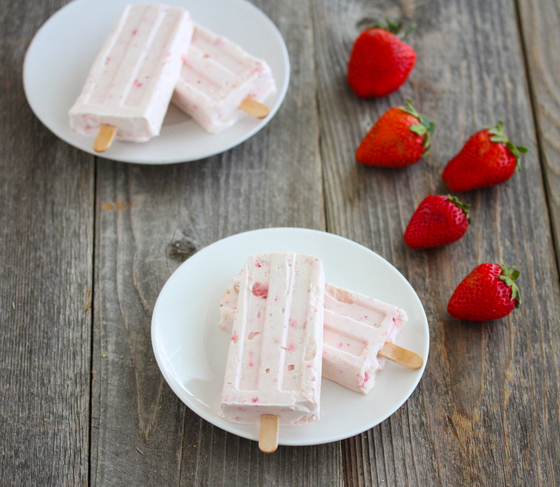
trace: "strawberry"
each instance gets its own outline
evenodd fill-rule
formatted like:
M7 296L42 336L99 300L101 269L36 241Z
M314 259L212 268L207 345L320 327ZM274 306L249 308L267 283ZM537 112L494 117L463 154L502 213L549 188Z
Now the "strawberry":
M450 196L433 195L425 198L412 216L404 234L404 241L410 248L419 249L430 248L448 244L459 240L465 233L470 222L468 209L470 205L463 204L457 198Z
M443 180L451 191L466 191L500 184L511 178L517 168L520 155L527 152L527 148L513 145L504 134L504 124L501 120L495 127L488 127L472 135L458 154L448 162L443 172Z
M382 115L369 131L359 146L356 152L356 160L363 164L387 167L403 167L416 163L424 155L428 153L435 128L435 124L429 121L423 116L418 113L411 103L410 99L406 99L407 107L401 106L392 108Z
M378 24L373 28L362 32L355 42L349 59L347 80L356 95L360 97L384 97L398 89L405 81L414 67L416 60L416 54L413 48L403 41L415 26L410 27L401 40L397 35L403 23L395 24L388 20L386 27Z
M498 319L510 314L512 310L520 305L520 298L519 287L513 282L519 275L519 271L513 266L508 268L500 264L483 263L478 266L458 285L451 298L448 305L448 311L451 316L460 319L479 321Z

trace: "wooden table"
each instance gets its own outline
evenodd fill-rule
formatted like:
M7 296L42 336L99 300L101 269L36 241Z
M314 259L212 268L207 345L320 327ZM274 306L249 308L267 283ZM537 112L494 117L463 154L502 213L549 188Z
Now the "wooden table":
M288 94L277 116L256 136L227 153L192 163L153 167L117 163L84 153L59 140L35 118L26 101L22 85L22 60L34 33L66 0L0 1L0 239L2 247L0 277L0 485L239 486L365 486L560 485L560 301L558 268L560 241L560 4L553 0L340 1L255 0L282 32L290 52L292 75ZM429 362L421 383L406 404L381 425L346 441L311 447L282 447L273 455L260 454L256 444L213 427L185 407L166 384L154 360L150 339L150 321L156 297L169 275L196 250L237 232L272 226L308 227L338 234L371 248L396 266L417 290L428 315L431 343ZM472 132L503 119L513 141L529 148L521 171L502 186L462 194L462 199L472 205L473 223L464 238L451 246L418 252L406 248L401 237L412 212L427 194L445 194L440 172ZM410 40L419 58L408 83L385 99L357 100L344 81L351 44L366 24L385 15L418 24ZM409 98L438 125L431 156L404 170L380 170L357 165L352 154L366 131L383 112ZM445 309L453 288L478 262L514 263L521 269L522 307L507 318L493 322L467 323L450 318Z

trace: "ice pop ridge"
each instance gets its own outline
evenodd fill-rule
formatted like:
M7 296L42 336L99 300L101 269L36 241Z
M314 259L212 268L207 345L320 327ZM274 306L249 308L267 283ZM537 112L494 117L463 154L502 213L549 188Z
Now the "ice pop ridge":
M280 424L297 424L317 420L319 415L323 321L324 277L322 262L317 257L289 252L266 254L250 257L244 267L239 280L239 295L233 326L225 375L220 416L229 421L243 423L258 423L261 415L268 414L280 416Z
M217 35L196 23L191 45L181 72L181 76L173 95L172 102L192 117L206 130L211 133L217 133L229 127L246 114L239 107L245 98L250 98L261 102L270 94L276 91L275 83L270 68L267 63L250 55L237 45L225 38Z
M323 354L323 377L330 379L352 390L366 394L373 389L376 373L385 366L385 360L377 355L387 341L394 343L396 336L407 319L406 313L398 308L373 298L327 284L325 291L325 318Z
M323 376L349 389L366 394L373 389L376 373L384 367L385 360L377 355L386 342L394 343L396 336L407 319L405 311L373 298L339 288L331 284L327 284L325 289L324 310L323 359ZM227 331L231 331L236 309L239 286L239 275L230 284L220 302L220 327Z
M155 4L143 5L130 5L126 7L91 68L81 94L69 112L70 124L73 130L84 135L96 136L102 125L117 126L117 137L126 141L143 142L158 135L192 37L194 25L188 13L184 9Z

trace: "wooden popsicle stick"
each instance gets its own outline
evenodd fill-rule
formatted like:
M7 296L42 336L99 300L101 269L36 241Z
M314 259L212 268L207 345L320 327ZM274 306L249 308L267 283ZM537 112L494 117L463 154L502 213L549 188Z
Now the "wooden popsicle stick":
M380 356L411 369L416 370L421 368L423 364L423 359L420 355L389 342L386 342L378 354Z
M264 453L271 453L275 452L278 446L279 426L279 416L266 414L260 416L259 449Z
M106 151L110 147L113 140L116 134L117 130L117 126L106 124L102 124L93 145L93 149L97 152L101 153Z
M270 110L269 107L252 98L248 97L243 100L239 106L240 109L253 116L259 119L265 118L269 114Z

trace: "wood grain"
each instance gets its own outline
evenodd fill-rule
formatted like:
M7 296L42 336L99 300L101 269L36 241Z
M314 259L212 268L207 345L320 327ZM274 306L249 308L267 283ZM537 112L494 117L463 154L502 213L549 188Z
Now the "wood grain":
M518 0L519 10L519 21L527 65L540 148L543 173L546 189L548 209L550 213L557 254L560 250L560 144L560 98L559 94L560 80L560 50L560 34L557 27L560 21L560 4L552 0Z
M558 276L550 233L549 220L514 5L510 2L459 1L391 2L327 2L312 1L315 41L327 229L370 247L394 264L412 283L425 306L430 325L431 347L427 369L419 388L396 414L374 429L343 443L345 485L553 485L559 482L558 376ZM441 170L472 132L503 119L508 133L516 143L530 148L521 172L503 186L459 195L464 202L472 204L473 224L462 241L440 249L418 252L405 247L402 237L407 222L420 201L429 194L446 194L441 181ZM370 21L386 15L394 19L403 16L419 26L410 38L419 60L408 82L397 92L384 99L357 100L345 83L346 64L354 39ZM401 104L408 95L422 113L438 123L430 157L405 170L381 170L355 164L354 151L375 120L390 107ZM445 309L454 286L473 268L482 261L518 264L526 305L506 319L474 325L452 319Z
M0 240L2 251L0 262L0 310L2 333L0 350L0 485L86 485L88 476L92 272L94 159L70 147L50 133L35 117L25 99L22 82L22 67L24 55L32 37L44 21L62 5L64 1L26 2L2 2L0 20L0 88Z
M0 239L4 255L0 265L0 308L3 336L0 347L0 485L166 485L203 486L560 485L560 296L558 268L559 229L558 86L559 7L555 1L415 0L274 2L258 0L254 3L272 18L287 42L292 70L289 92L280 111L265 129L234 150L194 163L155 167L121 164L94 158L61 142L34 117L25 100L21 79L22 58L36 30L65 0L0 2ZM393 263L415 287L429 317L431 348L425 375L407 404L380 425L349 440L313 447L281 447L271 456L259 452L257 443L223 432L187 409L167 386L154 360L149 327L155 301L166 279L188 256L217 240L242 231L271 226L297 226L328 230L366 245ZM463 240L439 249L416 251L406 248L401 238L413 210L428 194L445 194L440 172L472 132L503 119L508 136L531 150L523 159L523 170L502 186L457 195L471 206L473 222ZM419 57L408 83L385 99L358 100L345 83L346 66L354 38L368 25L384 16L414 21L418 27L409 39ZM431 156L406 170L380 170L357 165L353 154L363 135L383 112L408 98L437 125ZM524 306L502 321L474 324L451 319L445 308L453 288L476 265L484 261L518 265Z

